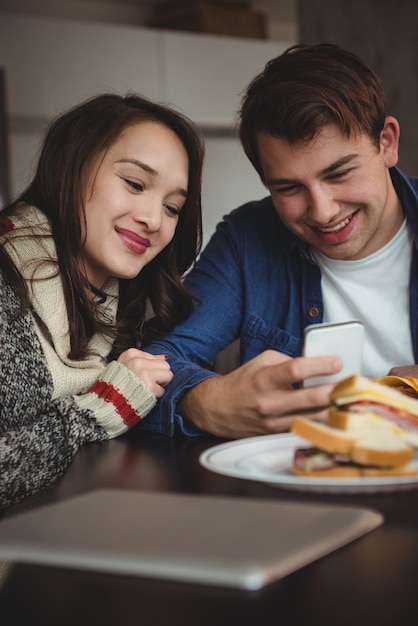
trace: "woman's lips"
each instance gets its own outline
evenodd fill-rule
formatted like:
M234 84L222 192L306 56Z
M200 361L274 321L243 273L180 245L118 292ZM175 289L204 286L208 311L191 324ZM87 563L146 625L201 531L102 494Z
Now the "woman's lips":
M358 211L357 211L332 226L317 227L313 227L314 232L323 242L330 243L339 243L345 240L350 235L354 228L357 219Z
M116 231L122 241L127 248L137 254L141 254L145 253L150 244L149 240L140 236L134 232L126 229L118 228L117 227Z

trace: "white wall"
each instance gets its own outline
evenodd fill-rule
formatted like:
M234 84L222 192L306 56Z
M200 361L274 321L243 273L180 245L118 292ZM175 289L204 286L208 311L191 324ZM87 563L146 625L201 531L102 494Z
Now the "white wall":
M267 191L261 182L257 174L245 155L238 140L231 138L206 138L206 160L205 164L202 194L203 204L203 228L204 244L215 229L216 225L224 215L241 204L250 200L259 199L267 195Z
M267 60L283 51L290 43L247 40L243 39L175 33L130 27L47 18L5 15L0 14L0 65L5 66L9 89L11 189L13 196L22 191L30 180L43 132L57 113L98 91L109 90L123 92L128 88L174 106L188 115L207 130L207 154L204 168L203 201L204 244L208 240L222 216L243 202L265 196L266 192L257 175L247 160L237 139L233 138L232 131L242 91L253 76L261 70Z
M153 12L158 5L162 4L166 0L0 0L0 12L6 11L24 15L34 15L55 17L107 23L146 26ZM261 11L266 15L269 39L283 41L296 41L298 34L297 0L254 0L250 3L252 10ZM241 0L235 0L238 4Z
M42 136L42 130L23 131L15 132L10 136L9 142L11 181L11 191L12 197L15 196L25 188L30 180L36 164L36 159Z

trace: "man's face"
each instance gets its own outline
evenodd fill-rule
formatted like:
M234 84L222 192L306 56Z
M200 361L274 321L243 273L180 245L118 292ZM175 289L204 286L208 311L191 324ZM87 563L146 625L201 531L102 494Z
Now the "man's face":
M264 182L270 193L277 213L290 230L328 257L344 260L361 259L377 251L389 241L399 229L403 219L402 209L393 187L388 169L396 164L399 135L399 127L395 119L387 117L381 135L379 149L366 134L359 134L348 138L333 126L324 127L313 140L305 144L290 144L284 140L265 133L258 133L258 150L264 177Z

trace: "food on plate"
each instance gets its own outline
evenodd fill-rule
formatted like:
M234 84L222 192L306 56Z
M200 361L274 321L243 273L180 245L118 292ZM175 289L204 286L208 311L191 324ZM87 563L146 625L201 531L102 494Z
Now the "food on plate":
M394 427L396 433L405 437L413 446L418 447L418 397L411 397L410 392L414 385L418 389L417 379L403 379L393 376L389 376L379 380L373 380L363 376L355 375L343 380L335 385L330 395L331 405L329 413L331 424L340 427L338 420L344 419L341 413L367 413L370 418L374 416L376 424L380 417L383 425L384 420L389 421ZM405 392L407 380L411 381L407 392Z
M392 387L397 390L406 395L408 395L414 398L418 398L418 379L411 377L401 377L392 375L388 375L379 379L374 379L376 382Z
M390 429L383 428L379 425L375 427L371 426L366 416L359 415L354 430L345 430L332 426L328 423L320 423L303 417L295 419L291 429L293 433L307 440L312 446L298 448L295 452L293 470L296 475L319 477L340 477L403 476L416 475L418 470L410 464L413 458L414 450L410 444ZM360 420L365 416L367 421L361 429Z
M313 444L295 451L293 472L298 475L319 477L404 476L417 475L417 470L411 463L414 453L413 446L418 447L418 391L416 397L411 396L411 389L418 389L418 382L414 379L400 379L396 377L386 377L380 380L373 380L356 374L336 384L330 395L331 402L327 423L316 422L307 418L295 418L291 431ZM408 388L408 393L400 389Z

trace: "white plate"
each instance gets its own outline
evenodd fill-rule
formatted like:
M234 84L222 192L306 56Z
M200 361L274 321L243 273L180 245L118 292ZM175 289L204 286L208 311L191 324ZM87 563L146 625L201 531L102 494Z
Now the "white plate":
M284 434L261 436L220 444L210 448L201 454L199 460L204 467L214 472L233 477L259 481L290 490L339 494L376 493L408 490L418 488L418 476L369 478L312 478L295 476L292 472L293 458L295 447L307 447L307 441L290 433ZM412 463L418 470L418 462L416 458Z

